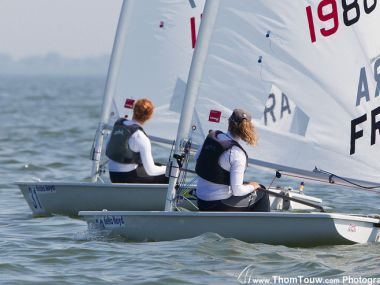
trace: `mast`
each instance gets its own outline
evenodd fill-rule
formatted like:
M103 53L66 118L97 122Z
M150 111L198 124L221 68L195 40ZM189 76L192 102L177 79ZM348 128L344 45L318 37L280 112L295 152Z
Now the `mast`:
M209 44L210 42L219 8L220 0L213 0L211 1L206 1L204 12L194 53L188 79L185 96L183 103L181 115L179 124L177 134L174 152L170 162L171 170L165 206L165 211L172 211L173 207L173 203L176 192L175 186L178 178L179 168L177 161L174 157L180 153L180 149L183 142L188 136L191 126L193 113L202 76L204 66L207 56Z
M120 69L121 63L122 63L123 51L126 44L127 32L129 25L130 16L132 12L132 7L135 0L124 0L121 10L118 26L116 32L110 63L107 75L107 78L102 107L101 119L96 132L94 144L92 151L92 158L93 162L91 174L91 178L92 182L96 182L99 176L99 172L101 153L103 145L105 132L104 134L105 127L109 120L113 95L114 97L117 81L117 74Z

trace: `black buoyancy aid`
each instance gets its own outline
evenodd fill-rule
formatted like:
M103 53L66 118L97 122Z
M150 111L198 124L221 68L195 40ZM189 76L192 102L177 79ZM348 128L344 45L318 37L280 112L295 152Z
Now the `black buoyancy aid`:
M112 160L120 163L131 164L142 164L140 153L132 151L129 146L129 141L131 137L136 131L141 130L145 133L142 127L136 124L128 125L129 126L124 125L124 121L127 119L121 118L116 121L113 127L110 139L107 145L106 150L106 156Z
M217 184L230 185L230 172L222 168L219 164L219 159L222 154L226 151L230 149L234 146L238 147L244 151L247 160L248 162L248 157L246 152L240 144L233 139L220 141L217 138L218 135L224 133L220 131L211 131L205 140L198 158L196 164L195 170L198 175L202 178L206 180Z

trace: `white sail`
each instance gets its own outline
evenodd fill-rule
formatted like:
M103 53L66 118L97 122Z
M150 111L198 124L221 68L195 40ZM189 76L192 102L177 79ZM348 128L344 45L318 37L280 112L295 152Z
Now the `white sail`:
M375 1L358 1L345 5L346 1L305 1L283 0L272 1L264 0L249 1L239 0L233 1L221 0L214 31L210 39L210 44L199 91L196 109L203 129L226 129L228 117L234 108L244 108L252 112L259 135L259 144L255 149L249 148L249 154L257 163L282 169L291 169L296 172L311 171L316 167L341 176L363 181L380 182L379 172L380 142L380 39L380 4ZM288 104L277 100L280 105L273 110L278 121L274 124L265 124L265 112L269 97L274 91L280 99L283 93L288 100ZM294 114L290 118L288 109ZM267 119L273 118L267 114Z
M150 120L144 127L146 131L153 140L170 143L175 139L188 74L205 0L161 0L149 1L125 0L122 7L114 44L105 91L100 124L96 134L92 157L93 161L92 180L96 181L98 177L104 137L104 129L111 127L116 119L126 115L131 118L134 101L141 98L148 98L154 102L155 108L154 119Z
M170 141L175 139L185 88L198 29L200 24L204 4L204 0L157 0L153 1L133 1L129 8L130 10L128 24L124 30L125 36L125 43L122 49L121 63L115 75L117 84L113 96L113 107L114 115L110 119L110 124L114 121L115 117L127 115L131 118L133 101L142 98L147 98L153 101L156 108L153 119L144 126L149 135Z

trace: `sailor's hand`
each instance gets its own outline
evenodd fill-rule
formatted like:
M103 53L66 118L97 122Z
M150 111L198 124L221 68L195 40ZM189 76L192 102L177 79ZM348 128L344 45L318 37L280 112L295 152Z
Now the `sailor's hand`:
M257 189L261 187L260 186L257 182L249 182L248 184L253 186L255 191Z

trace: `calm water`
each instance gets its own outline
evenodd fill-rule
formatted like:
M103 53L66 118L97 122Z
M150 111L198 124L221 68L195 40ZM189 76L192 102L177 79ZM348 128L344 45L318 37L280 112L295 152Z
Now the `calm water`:
M317 279L303 279L304 284L325 284L329 281L342 284L353 284L354 280L366 284L372 280L364 278L380 277L380 245L362 245L323 247L304 249L258 244L249 244L233 239L226 239L214 234L207 234L191 239L172 242L142 243L131 243L121 239L96 236L88 233L86 222L61 216L42 218L32 218L31 212L18 189L11 182L34 179L64 181L83 181L88 178L90 167L89 154L100 111L104 82L104 78L0 78L0 265L0 284L212 284L236 284L247 282L258 284L246 276L277 284L301 284L299 276L311 278L323 278L322 283ZM306 193L323 198L326 205L340 212L369 213L379 213L378 206L380 195L372 193L324 186L320 188L306 181ZM250 175L258 177L267 185L272 175L250 168ZM283 178L278 183L283 186L296 186L299 182Z

